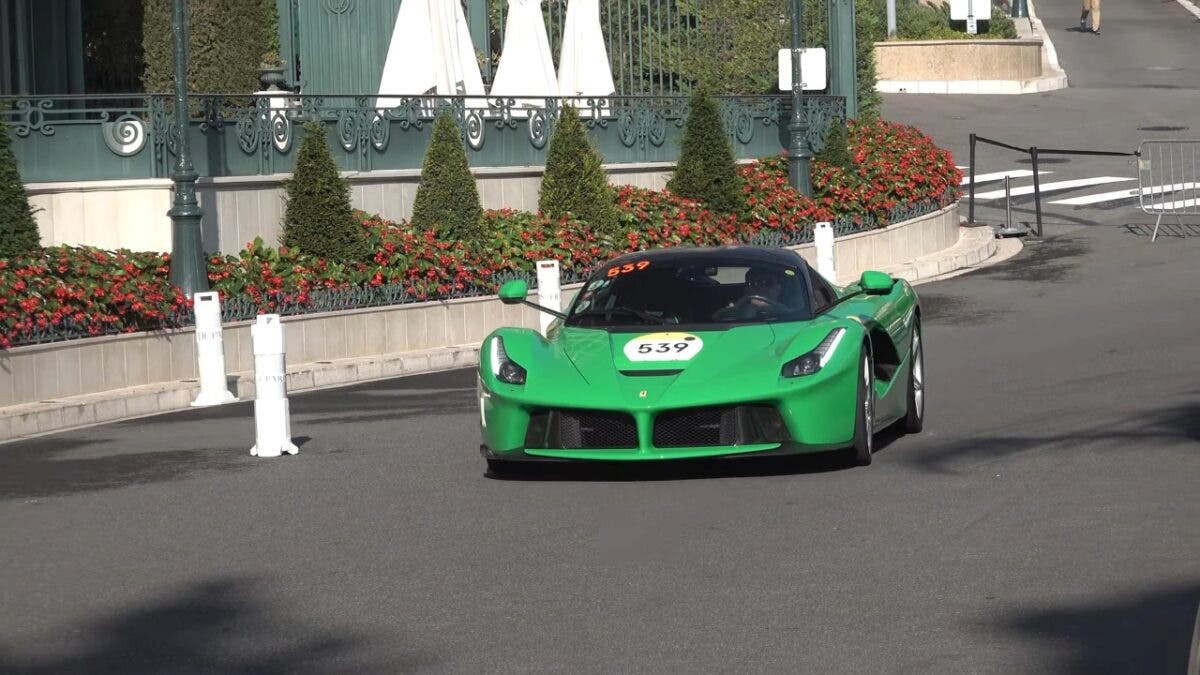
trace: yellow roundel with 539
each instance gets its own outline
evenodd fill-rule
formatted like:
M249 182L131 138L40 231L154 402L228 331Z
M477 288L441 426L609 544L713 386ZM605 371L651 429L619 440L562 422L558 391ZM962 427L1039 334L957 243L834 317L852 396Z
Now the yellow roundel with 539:
M691 359L703 349L703 342L700 337L688 333L674 332L661 332L638 336L627 343L622 351L630 361L686 361Z

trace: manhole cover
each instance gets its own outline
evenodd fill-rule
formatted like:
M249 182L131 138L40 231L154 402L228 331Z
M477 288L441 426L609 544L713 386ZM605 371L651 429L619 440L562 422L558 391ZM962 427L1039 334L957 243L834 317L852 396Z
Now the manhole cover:
M1145 126L1140 126L1136 129L1143 131L1165 132L1170 131L1178 131L1189 130L1188 126L1153 125L1152 125Z
M1149 66L1144 68L1145 70L1154 71L1179 71L1183 69L1182 67L1174 66Z

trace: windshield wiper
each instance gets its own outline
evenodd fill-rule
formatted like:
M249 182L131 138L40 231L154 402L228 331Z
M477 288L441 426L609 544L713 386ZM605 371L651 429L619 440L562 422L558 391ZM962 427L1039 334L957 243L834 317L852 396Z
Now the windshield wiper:
M597 316L611 314L624 314L634 316L642 319L646 321L661 324L667 324L669 320L643 311L630 308L623 306L616 306L608 309L595 308L573 315L572 318L587 316Z

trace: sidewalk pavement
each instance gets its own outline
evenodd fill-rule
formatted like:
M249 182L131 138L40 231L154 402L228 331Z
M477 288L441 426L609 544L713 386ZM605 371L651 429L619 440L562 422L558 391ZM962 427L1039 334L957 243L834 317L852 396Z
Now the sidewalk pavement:
M200 385L197 378L43 401L0 408L0 444L14 440L114 422L191 409L190 404L199 393ZM471 367L478 363L479 347L477 343L425 350L311 363L291 364L287 367L287 391L291 393L353 385L376 380ZM880 270L918 285L987 265L1015 254L1014 240L997 240L992 227L960 227L960 239L954 246L900 265ZM254 372L232 372L228 377L229 389L241 402L252 401L255 395Z

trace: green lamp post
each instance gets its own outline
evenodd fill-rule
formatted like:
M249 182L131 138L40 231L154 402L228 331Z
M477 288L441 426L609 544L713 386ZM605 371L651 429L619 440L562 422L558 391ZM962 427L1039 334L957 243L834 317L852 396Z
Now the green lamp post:
M806 196L812 196L810 165L812 152L808 142L808 125L805 117L803 91L801 80L801 49L803 45L803 0L792 0L792 32L791 43L792 83L792 114L789 126L790 140L788 157L789 165L789 182L794 189Z
M177 159L172 172L174 187L173 205L168 213L172 223L172 248L169 272L169 281L190 298L194 293L209 291L206 263L203 252L200 225L203 214L198 202L195 188L198 175L192 164L188 131L188 112L186 96L187 82L188 40L186 0L173 0L172 31L173 35L175 82L175 133L177 137Z

